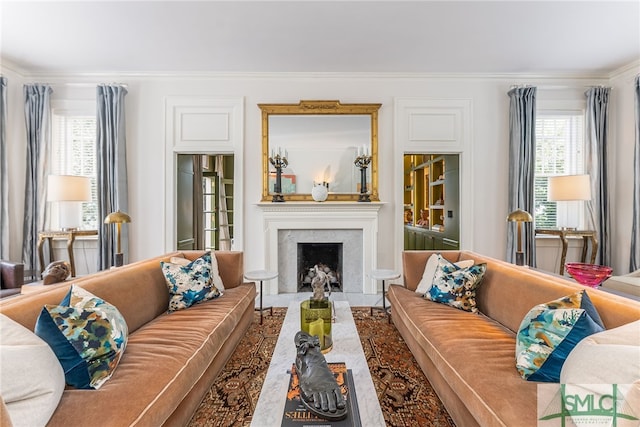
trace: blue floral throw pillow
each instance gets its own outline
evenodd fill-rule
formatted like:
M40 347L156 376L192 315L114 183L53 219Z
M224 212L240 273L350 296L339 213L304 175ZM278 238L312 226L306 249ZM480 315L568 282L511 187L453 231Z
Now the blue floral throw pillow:
M72 286L68 293L58 306L45 304L36 322L35 333L50 345L64 369L66 383L80 389L98 389L111 377L117 366L125 349L128 337L128 329L124 318L116 307L80 287Z
M476 289L480 284L486 271L486 263L473 265L469 267L460 267L450 262L438 254L438 267L435 273L432 285L427 290L424 295L424 299L445 304L466 311L477 313L478 311L476 304Z
M161 267L169 290L170 296L169 307L168 311L171 312L187 308L202 301L213 299L219 297L222 293L213 285L211 255L208 251L206 254L188 264L183 266L166 262L161 262Z
M518 371L523 378L530 381L553 382L559 382L561 369L570 351L584 338L605 329L601 320L586 291L582 290L576 293L544 304L540 304L532 308L522 321L516 338L516 366Z

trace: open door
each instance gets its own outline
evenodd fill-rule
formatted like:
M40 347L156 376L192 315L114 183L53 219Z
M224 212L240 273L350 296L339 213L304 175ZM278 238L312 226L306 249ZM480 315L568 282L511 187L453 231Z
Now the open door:
M179 154L177 161L177 204L176 208L177 240L177 250L230 250L232 246L233 232L234 184L233 179L234 155L217 155Z

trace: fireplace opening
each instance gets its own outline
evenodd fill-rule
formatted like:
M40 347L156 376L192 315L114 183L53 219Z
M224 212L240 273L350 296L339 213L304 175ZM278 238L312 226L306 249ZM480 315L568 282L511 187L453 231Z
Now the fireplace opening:
M342 292L342 263L343 243L297 243L297 266L298 292L312 292L311 283L315 274L314 268L317 264L329 277L332 292Z

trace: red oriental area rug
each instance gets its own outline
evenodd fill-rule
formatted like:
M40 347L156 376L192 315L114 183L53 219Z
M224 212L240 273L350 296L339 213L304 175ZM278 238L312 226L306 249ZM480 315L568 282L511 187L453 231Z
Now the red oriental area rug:
M451 427L455 426L394 325L388 323L382 312L375 312L371 317L369 307L353 307L352 312L387 426L410 427ZM273 316L265 315L263 325L259 325L259 313L256 312L254 322L206 396L189 424L190 427L216 426L249 426L286 312L286 308L273 308Z

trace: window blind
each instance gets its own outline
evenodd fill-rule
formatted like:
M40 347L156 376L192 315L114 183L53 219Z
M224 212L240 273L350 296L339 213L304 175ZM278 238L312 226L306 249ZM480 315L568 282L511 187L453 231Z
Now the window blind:
M91 178L91 190L92 202L82 202L82 229L96 229L98 223L97 212L96 161L96 115L81 114L77 112L53 110L52 119L52 141L50 165L50 173L55 174L85 176ZM57 218L52 218L52 226L56 226Z
M538 113L536 120L536 153L534 178L535 228L549 228L558 227L558 218L577 217L580 228L583 224L584 208L573 204L552 202L547 201L548 187L548 177L552 176L580 174L584 173L584 121L582 112L566 112Z

